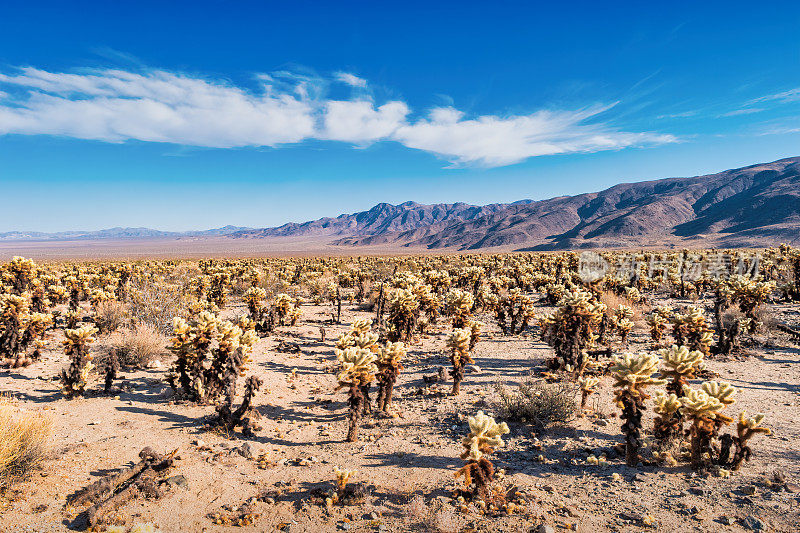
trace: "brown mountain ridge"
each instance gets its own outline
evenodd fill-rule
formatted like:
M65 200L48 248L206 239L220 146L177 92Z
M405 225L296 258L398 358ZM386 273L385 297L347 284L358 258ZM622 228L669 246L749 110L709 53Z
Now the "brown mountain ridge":
M445 221L404 231L385 232L368 236L341 238L335 244L353 246L388 244L433 249L472 250L497 247L533 250L547 250L598 247L683 246L712 246L739 247L768 245L780 242L800 244L800 156L697 177L664 179L616 185L604 191L511 205L469 220Z

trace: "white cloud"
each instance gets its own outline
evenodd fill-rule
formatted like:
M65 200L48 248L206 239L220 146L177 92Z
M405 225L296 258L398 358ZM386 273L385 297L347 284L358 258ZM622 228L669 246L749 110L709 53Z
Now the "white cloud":
M0 134L57 135L110 142L133 140L219 148L283 145L316 139L345 142L361 145L379 141L396 141L410 148L427 151L454 163L493 166L513 164L534 156L580 152L592 152L676 141L674 136L654 133L630 133L596 121L603 108L573 111L542 110L526 115L503 117L487 115L470 118L454 107L435 107L426 118L412 119L409 107L403 101L388 101L379 106L363 96L346 100L329 100L326 95L327 80L287 72L257 75L258 90L245 89L228 82L162 71L89 70L72 73L53 73L33 68L23 68L12 74L0 74ZM366 80L340 71L335 79L355 87L366 87Z
M405 103L397 101L388 102L376 109L371 101L358 100L354 101L327 101L324 116L324 129L321 135L326 139L358 143L364 143L371 142L386 138L393 134L404 122L409 110Z
M394 137L406 146L435 153L457 164L478 164L486 166L501 166L516 163L531 157L578 152L593 152L677 141L673 136L649 133L627 133L602 125L585 123L588 119L600 113L604 108L581 111L539 111L529 115L504 118L487 116L464 120L462 113L452 108L438 108L431 112L429 118L399 128Z
M158 71L143 75L113 70L100 71L92 74L56 74L25 68L21 76L0 76L0 82L26 89L28 95L17 98L14 106L0 106L0 134L47 134L114 142L132 139L153 142L163 142L206 147L226 148L249 146L269 146L298 142L313 135L315 128L312 103L292 94L274 94L266 88L263 93L254 94L230 85Z
M367 80L357 76L350 73L342 72L335 73L335 78L339 81L353 87L364 88L367 86Z

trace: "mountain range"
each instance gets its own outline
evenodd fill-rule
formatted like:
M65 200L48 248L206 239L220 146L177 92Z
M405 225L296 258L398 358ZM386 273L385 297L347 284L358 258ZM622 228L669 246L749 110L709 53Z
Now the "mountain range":
M684 246L753 247L785 242L800 245L800 156L702 176L619 184L603 191L536 201L524 200L508 204L472 205L462 203L426 205L410 202L395 205L381 203L366 211L270 228L242 228L230 226L211 230L180 233L140 228L119 228L90 232L35 233L19 232L0 233L0 241L44 240L157 239L161 238L210 237L234 239L318 238L343 247L371 246L463 250L493 249L546 250L598 247Z

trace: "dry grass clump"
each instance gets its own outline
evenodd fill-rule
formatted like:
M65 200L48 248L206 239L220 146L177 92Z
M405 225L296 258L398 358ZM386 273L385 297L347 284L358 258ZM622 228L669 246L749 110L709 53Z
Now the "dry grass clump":
M440 505L437 509L432 505L428 505L420 494L411 499L406 508L406 512L407 518L414 530L423 531L434 533L457 533L464 528L466 521L457 514L456 510L452 506L446 505Z
M94 317L95 323L102 333L111 333L126 325L128 318L128 308L125 303L115 300L105 300L96 304Z
M17 408L8 399L0 398L0 487L5 487L14 481L23 477L40 462L46 453L48 441L51 433L52 424L51 419L43 415Z
M649 306L641 303L632 301L625 296L621 296L611 291L604 291L599 296L598 300L607 306L607 309L611 310L618 309L621 305L626 306L633 311L633 315L630 319L635 325L636 329L644 329L647 324L642 312L649 311Z
M145 323L141 323L132 328L118 331L110 337L110 349L115 351L120 365L125 367L144 368L152 362L161 358L166 353L165 348L169 340L153 326Z
M557 423L566 423L574 418L577 410L576 397L576 388L572 384L565 382L560 382L549 384L528 378L519 384L516 390L511 390L499 383L495 385L499 398L497 405L498 410L502 418L511 421L526 423L532 423L537 426L542 427Z

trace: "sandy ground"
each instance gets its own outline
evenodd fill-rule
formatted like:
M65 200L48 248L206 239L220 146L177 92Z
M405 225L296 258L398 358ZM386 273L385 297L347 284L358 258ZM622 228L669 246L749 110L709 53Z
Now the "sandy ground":
M422 376L448 364L443 345L450 326L442 323L411 350L395 391L396 418L366 419L359 443L345 443L347 405L345 392L334 392L334 341L356 317L369 315L353 306L345 307L342 325L325 325L328 339L321 343L319 330L331 308L305 305L299 326L283 328L256 343L250 371L264 378L264 390L255 398L264 428L250 439L203 430L203 418L214 409L174 403L163 373L167 368L124 372L124 390L111 398L94 391L88 398L69 401L62 398L55 376L66 363L54 337L43 360L26 369L0 372L0 388L16 397L22 406L47 412L54 420L53 456L3 504L0 531L39 532L81 529L81 519L64 509L67 495L115 469L132 463L143 446L153 446L159 453L179 449L173 475L185 475L189 487L174 487L163 499L134 501L119 513L129 523L152 522L164 531L374 531L426 530L408 517L408 502L421 494L432 508L449 506L461 453L460 438L468 432L465 418L480 410L493 411L494 382L516 383L552 353L532 332L504 338L489 317L481 317L489 326L477 349L478 373L467 373L459 398L424 389ZM506 446L494 455L496 467L507 469L507 485L518 487L530 501L523 514L490 519L476 514L438 515L465 531L525 531L542 523L584 532L648 530L641 518L652 514L657 531L741 531L756 518L766 530L797 531L800 520L800 495L771 489L764 482L777 470L796 484L800 479L800 351L786 339L777 338L773 346L741 360L712 361L709 368L739 388L738 400L730 411L764 412L774 435L756 437L753 460L727 479L692 474L687 466L627 468L619 457L604 468L585 464L586 455L622 442L608 376L592 403L597 413L542 432L537 443L530 427L512 423ZM364 504L327 509L310 501L309 490L332 485L334 466L359 470L353 481L371 486ZM272 491L276 503L254 502L260 517L252 525L240 528L214 525L206 515L239 506L264 491ZM275 349L281 340L299 344L300 354L281 353ZM798 324L800 312L780 307L785 321ZM277 465L260 470L256 459L265 452ZM634 332L631 348L647 345L645 332ZM236 449L248 443L255 458L245 459ZM236 304L225 311L227 315L245 314ZM652 414L646 413L645 428L652 428ZM296 368L296 379L287 379Z
M419 253L420 249L413 249L396 246L376 246L354 247L332 245L333 237L288 237L239 239L220 237L186 237L181 238L114 240L44 241L0 241L0 261L6 261L15 256L22 256L39 262L49 260L99 260L122 259L175 258L232 257L284 257L390 255Z

